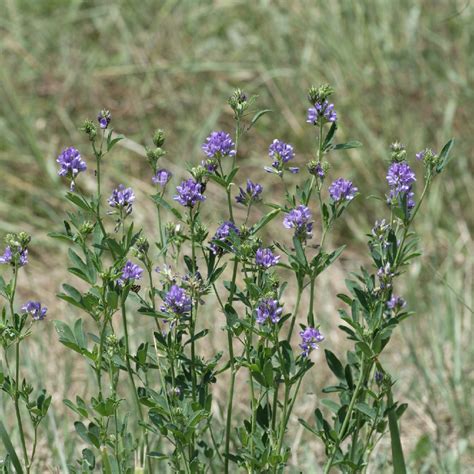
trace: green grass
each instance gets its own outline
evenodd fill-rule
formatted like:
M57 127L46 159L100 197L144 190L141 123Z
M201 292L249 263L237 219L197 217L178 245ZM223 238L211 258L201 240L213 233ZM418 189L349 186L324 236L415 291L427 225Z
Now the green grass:
M273 182L262 170L269 142L276 137L292 141L302 164L311 155L312 143L311 129L305 125L305 93L311 83L330 82L336 89L335 99L343 137L362 140L364 148L333 157L334 173L352 177L360 189L383 192L385 160L389 143L397 138L406 143L411 154L427 145L437 149L453 135L457 138L454 158L442 180L434 187L417 230L422 237L424 256L407 278L404 292L418 315L408 324L391 353L392 363L401 375L397 388L411 404L402 427L403 442L413 472L465 472L474 466L472 427L473 352L471 343L473 318L474 215L472 211L473 162L472 113L474 103L473 8L468 1L426 1L274 1L123 1L0 0L0 32L0 232L25 229L35 235L32 264L22 284L24 296L36 293L50 305L51 319L70 318L66 307L53 299L61 281L67 278L59 267L61 256L45 233L60 222L64 211L63 186L56 175L55 157L63 146L78 145L87 157L87 144L77 130L79 122L103 107L111 108L115 128L137 143L150 143L153 130L159 127L168 130L168 159L177 174L184 163L201 160L200 145L211 128L231 128L231 117L224 100L235 85L260 96L258 103L273 110L243 142L242 154L269 191ZM51 327L33 345L28 367L56 393L42 452L46 467L62 466L76 455L75 439L61 403L69 386L87 391L87 375L65 356L51 368L51 354L62 354ZM342 270L353 270L361 260L363 233L377 216L373 202L358 201L348 214L345 226L339 226L335 240L344 242L347 236L359 235L360 242L349 248L336 276L342 278ZM144 197L151 189L144 158L124 147L110 158L113 182L128 181ZM336 328L331 300L324 308L326 330ZM143 226L151 225L151 204L138 217ZM297 460L308 467L315 463L305 452ZM320 292L333 288L326 279ZM376 454L381 461L387 456L382 448ZM310 403L301 410L307 415L312 411ZM57 374L69 374L70 379L57 379Z

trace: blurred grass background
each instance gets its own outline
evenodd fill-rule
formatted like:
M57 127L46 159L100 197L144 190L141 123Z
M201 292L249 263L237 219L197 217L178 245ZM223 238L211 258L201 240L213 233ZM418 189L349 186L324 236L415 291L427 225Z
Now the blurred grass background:
M445 175L435 184L416 229L422 238L424 256L414 265L400 290L418 315L405 324L384 362L399 373L398 398L411 404L402 424L403 441L412 472L473 472L474 354L472 338L474 284L473 141L474 7L469 0L287 1L63 0L0 0L0 233L24 229L34 235L30 265L22 276L22 296L40 298L50 306L50 319L71 319L70 310L53 298L65 279L64 250L45 235L62 221L64 184L57 178L55 158L63 147L75 144L86 158L90 158L88 146L77 125L104 106L112 111L114 128L138 144L150 144L153 130L159 127L167 129L167 162L177 173L185 163L201 161L200 145L211 129L231 129L233 120L224 100L236 86L252 94L258 94L260 106L274 109L242 143L242 158L263 182L268 192L278 192L271 177L262 172L268 144L277 137L293 143L301 164L309 159L313 142L310 128L305 124L306 90L311 85L329 81L336 89L334 99L340 122L340 139L351 138L363 141L364 148L332 157L335 174L351 177L364 194L384 193L384 171L388 145L397 138L407 145L410 155L428 145L437 150L452 136L456 137L455 157ZM75 389L87 393L87 375L73 357L60 349L50 322L30 343L28 369L56 395L42 443L43 472L61 469L78 454L77 439L60 401ZM318 289L325 296L341 288L343 275L363 263L364 235L377 216L373 202L360 199L347 214L346 224L337 226L333 243L351 241L346 257ZM111 182L126 182L135 188L140 199L151 192L149 171L138 147L132 144L108 157ZM330 337L337 324L334 300L328 299L321 310L323 330ZM314 472L313 444L307 444L292 459L305 472ZM143 205L137 219L149 229L153 219L152 203ZM391 456L382 444L371 472L384 472L384 461ZM313 398L298 416L309 416L314 408ZM297 422L293 424L295 444L303 436Z

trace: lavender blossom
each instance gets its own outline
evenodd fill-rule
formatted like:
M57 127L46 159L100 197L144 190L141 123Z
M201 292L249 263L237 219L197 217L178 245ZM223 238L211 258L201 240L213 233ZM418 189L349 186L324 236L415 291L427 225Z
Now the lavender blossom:
M97 119L99 123L99 125L101 129L107 129L107 128L110 123L111 119L111 115L110 111L103 109L98 114Z
M277 265L281 257L273 254L270 248L260 248L256 251L256 255L255 259L256 265L267 269L273 266Z
M299 168L295 167L291 167L287 165L293 159L295 155L294 151L293 146L275 138L269 147L269 156L272 160L272 167L264 167L265 171L276 174L282 176L284 170L287 170L294 174L299 172Z
M282 312L282 308L279 304L278 300L274 300L269 298L260 301L258 306L256 310L256 319L257 323L263 325L268 319L273 323L278 323L281 317Z
M210 158L211 159L204 160L201 162L201 166L209 173L214 173L217 171L218 167L218 162L216 159Z
M202 194L202 185L191 178L182 182L180 186L179 184L176 189L178 194L174 196L174 200L178 201L182 205L191 208L195 206L198 201L204 201L206 197Z
M87 167L86 163L83 161L79 152L76 148L72 147L68 147L61 152L56 161L60 166L58 173L59 176L65 176L71 179L71 191L73 191L75 187L74 181L76 176L81 172L85 171Z
M396 313L397 313L402 309L406 307L406 302L402 297L393 295L387 303L387 307L391 310L392 310Z
M352 182L343 178L339 178L333 182L329 188L329 193L332 200L337 203L344 201L351 201L355 196L358 191L358 188L354 186Z
M247 185L245 191L241 186L239 195L235 197L236 201L239 203L246 205L253 202L260 200L260 195L263 191L263 187L258 183L254 183L249 179L247 179Z
M306 122L314 125L318 125L322 122L323 124L329 122L333 123L337 121L337 115L334 109L334 104L330 103L326 100L320 102L316 102L313 107L309 108L307 112L307 120Z
M166 313L179 316L183 316L189 314L192 308L192 301L190 297L186 294L185 290L177 285L172 285L166 295L164 299L164 304L161 306L161 310Z
M43 320L46 316L47 311L47 307L42 307L40 302L38 301L33 301L29 300L22 308L22 311L31 315L32 319L36 321Z
M300 332L301 341L300 347L303 351L302 356L307 357L313 349L318 349L318 343L324 340L324 336L320 333L319 329L308 327Z
M116 208L120 210L125 209L127 214L130 214L132 211L132 205L135 199L134 191L130 188L126 188L121 183L117 188L113 190L112 195L108 198L108 203L111 207Z
M312 237L313 224L311 212L310 212L309 208L303 205L299 205L298 207L290 211L285 217L283 221L283 226L289 229L294 227L295 231L295 236L299 239L304 242Z
M313 160L307 164L307 167L310 174L321 179L325 178L325 171L323 167L320 162Z
M117 280L119 285L123 286L128 283L135 280L141 279L143 273L143 269L139 265L135 264L129 260L122 269L120 278Z
M214 236L211 241L210 246L212 252L216 255L221 255L224 251L221 247L212 242L219 241L223 242L228 245L231 245L231 240L228 238L233 234L240 235L240 231L235 225L235 224L230 221L224 221L218 228Z
M14 254L10 246L6 246L4 253L0 258L0 264L14 264L15 262ZM18 264L20 267L26 265L28 262L28 248L19 248L17 253L18 259Z
M206 138L206 142L202 145L202 149L206 155L210 158L218 158L226 156L235 156L236 154L235 145L231 138L229 134L223 131L214 131Z
M381 289L391 288L392 284L392 281L395 276L395 273L393 273L391 267L390 263L385 263L387 264L383 267L379 268L377 272L377 275L379 279Z
M168 183L172 176L171 172L165 169L158 169L156 173L152 178L152 182L155 184L162 186L160 187L165 187L167 183Z
M402 199L406 199L408 210L412 209L415 205L413 198L414 194L412 190L412 186L416 179L415 173L412 170L406 161L394 162L389 167L386 178L390 188L390 192L388 198L388 203L391 204L395 200Z

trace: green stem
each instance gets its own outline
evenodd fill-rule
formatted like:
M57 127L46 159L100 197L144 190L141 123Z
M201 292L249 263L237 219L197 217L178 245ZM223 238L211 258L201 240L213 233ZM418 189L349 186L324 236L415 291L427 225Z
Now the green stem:
M298 287L297 298L290 325L290 329L289 330L287 340L290 341L291 339L294 328L298 313L300 302L301 301L302 289L300 284L298 284Z
M315 288L315 280L316 280L315 276L311 276L310 285L310 300L309 304L307 320L308 324L310 327L314 327L315 323L314 318L314 313L313 308L314 304Z
M346 414L342 425L337 436L337 439L332 452L331 456L329 460L325 465L324 474L329 473L340 445L342 441L351 418L353 409L356 401L358 397L363 384L365 380L365 373L366 369L365 364L365 357L363 354L362 357L360 371L358 381L354 391Z

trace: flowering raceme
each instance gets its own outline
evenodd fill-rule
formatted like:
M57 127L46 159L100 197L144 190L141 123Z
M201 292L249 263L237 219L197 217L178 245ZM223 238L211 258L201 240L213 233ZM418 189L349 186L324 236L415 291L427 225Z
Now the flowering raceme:
M141 278L143 273L143 269L139 265L135 264L129 260L128 260L122 269L121 272L120 278L117 280L120 286L123 286L128 283Z
M269 156L272 160L272 167L264 167L265 170L270 173L274 173L282 176L284 170L288 169L287 170L294 174L299 172L299 167L288 167L287 165L292 159L293 161L295 155L293 146L275 138L269 147Z
M312 237L313 226L313 222L311 212L307 206L300 205L289 212L284 218L283 223L284 227L289 229L294 228L295 230L295 236L299 239L304 242Z
M267 269L273 266L277 265L280 259L280 256L274 255L270 248L259 248L256 252L255 261L257 266Z
M159 169L152 178L152 182L155 184L162 186L160 187L165 187L167 183L168 183L172 176L171 172L165 169Z
M202 193L202 185L191 178L184 181L176 187L177 193L173 199L183 206L187 207L192 208L199 202L205 201L205 197Z
M33 301L29 300L22 308L22 310L27 313L31 315L32 319L36 321L42 320L46 317L47 311L47 307L42 307L41 303L37 301Z
M329 192L331 199L335 202L348 201L352 200L355 196L358 190L358 188L353 185L351 181L346 180L342 178L339 178L333 182L329 188Z
M326 100L322 102L318 102L314 104L314 107L309 108L307 112L307 123L314 125L318 125L322 122L320 121L334 123L337 119L337 115L334 109L334 104L330 103Z
M413 183L416 183L416 176L406 161L394 162L389 167L386 178L390 188L390 193L388 197L388 203L391 204L394 200L401 199L406 199L407 207L410 211L415 205L414 198L414 193L412 190Z
M245 191L241 186L239 195L235 198L238 203L246 205L253 202L258 201L263 190L263 188L259 183L254 183L249 179L247 179L247 185Z
M306 327L303 331L300 332L301 342L300 346L303 351L302 355L307 358L311 351L318 348L318 343L324 341L324 336L320 333L318 329L310 327Z
M283 308L279 304L278 300L268 298L259 302L256 311L256 322L262 325L266 323L269 319L273 323L278 323L280 320Z
M132 205L135 199L135 194L131 188L126 188L121 183L115 190L114 188L112 195L108 198L108 203L111 207L116 208L120 210L124 209L128 215L132 212Z
M220 241L229 245L231 244L229 238L233 232L236 236L240 234L240 232L233 222L229 221L224 221L218 228L214 236L211 241L210 245L211 251L215 254L222 254L225 250L212 242L216 241Z
M166 295L164 299L164 303L161 307L162 311L171 315L184 316L190 313L192 308L192 301L190 297L186 294L185 290L177 285L172 285Z
M71 179L71 191L73 191L75 187L75 178L80 172L84 172L87 168L87 164L83 161L79 152L76 148L72 147L68 147L61 152L56 161L60 166L58 173L59 176L63 176L67 177Z
M236 153L235 144L232 140L231 136L227 133L223 131L213 131L207 138L205 142L202 146L202 149L206 155L210 158L218 158L226 156L234 157Z

